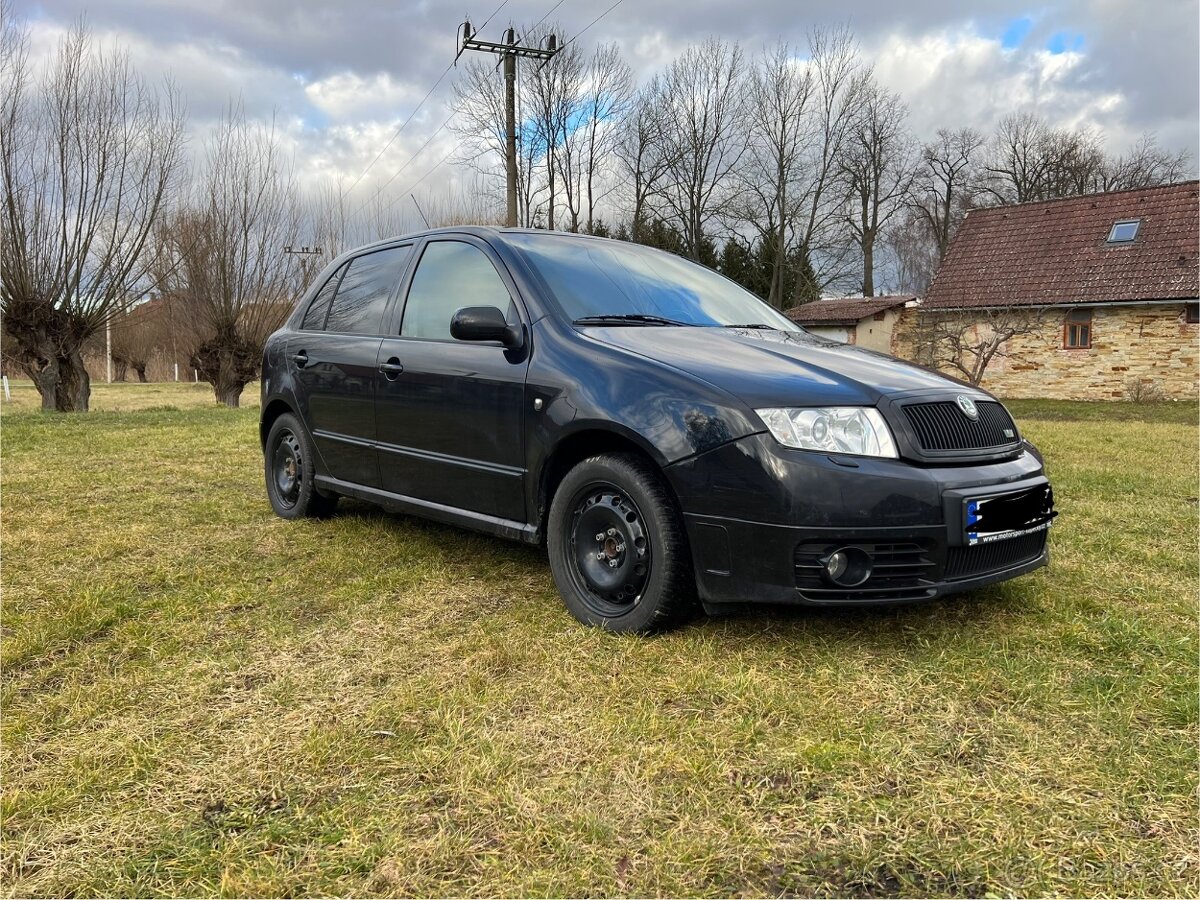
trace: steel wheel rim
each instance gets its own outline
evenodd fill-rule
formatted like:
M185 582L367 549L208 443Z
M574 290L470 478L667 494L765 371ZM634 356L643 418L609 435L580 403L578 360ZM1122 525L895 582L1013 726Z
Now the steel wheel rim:
M628 493L609 483L597 482L577 491L571 502L572 513L569 531L568 563L573 578L586 604L595 613L610 618L627 614L636 607L643 597L652 571L652 549L644 517Z
M276 443L272 464L272 478L277 498L284 506L290 508L295 506L299 499L303 478L303 460L299 441L291 431L282 431Z

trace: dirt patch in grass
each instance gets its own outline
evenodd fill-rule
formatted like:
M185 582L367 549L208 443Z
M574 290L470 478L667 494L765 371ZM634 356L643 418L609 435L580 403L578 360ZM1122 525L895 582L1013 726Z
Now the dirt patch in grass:
M227 411L167 394L142 409L81 416L6 415L3 422L3 777L0 873L7 895L701 895L888 896L1079 895L1195 896L1197 892L1197 729L1196 430L1190 423L1034 416L1020 422L1046 453L1063 513L1052 534L1053 567L1020 580L941 603L886 610L758 611L693 624L649 640L583 629L562 610L540 551L347 504L330 521L290 523L273 518L262 492L255 410Z

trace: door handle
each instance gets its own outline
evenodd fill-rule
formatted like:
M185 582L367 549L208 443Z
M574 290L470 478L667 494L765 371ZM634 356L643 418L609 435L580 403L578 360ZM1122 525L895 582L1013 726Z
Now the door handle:
M298 367L302 368L308 363L308 355L306 351L302 350L292 356L293 360Z
M397 357L391 357L386 362L379 365L379 370L385 377L389 381L394 381L403 371L403 367L400 361Z

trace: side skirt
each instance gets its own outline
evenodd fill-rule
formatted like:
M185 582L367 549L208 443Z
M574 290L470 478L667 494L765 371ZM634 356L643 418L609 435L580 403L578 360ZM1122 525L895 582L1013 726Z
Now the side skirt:
M542 537L539 529L535 526L513 520L509 520L392 493L376 488L366 487L337 479L326 475L316 475L316 485L321 491L351 497L373 503L391 512L402 513L498 536L507 539L533 544L540 544Z

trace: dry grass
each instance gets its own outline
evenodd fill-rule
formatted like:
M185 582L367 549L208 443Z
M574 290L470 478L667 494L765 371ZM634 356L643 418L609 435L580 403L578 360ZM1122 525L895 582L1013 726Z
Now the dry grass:
M213 407L217 405L211 385L204 382L155 382L144 384L133 382L107 384L93 382L89 409L99 412L125 412L172 409L180 410ZM0 413L40 411L40 398L31 380L10 380L11 401L0 400ZM246 388L241 397L242 406L256 408L259 404L259 384L255 382Z
M1197 895L1197 446L1195 425L1175 421L1181 408L1118 424L1023 404L1026 432L1046 449L1064 515L1053 534L1054 566L1031 577L951 601L888 611L770 612L703 621L651 640L584 630L561 609L541 552L348 504L332 521L290 524L272 517L260 484L255 412L207 408L211 393L193 409L61 416L16 413L3 417L3 888L8 895L992 895ZM127 386L97 388L96 408L192 405L192 389L170 387L148 400Z

